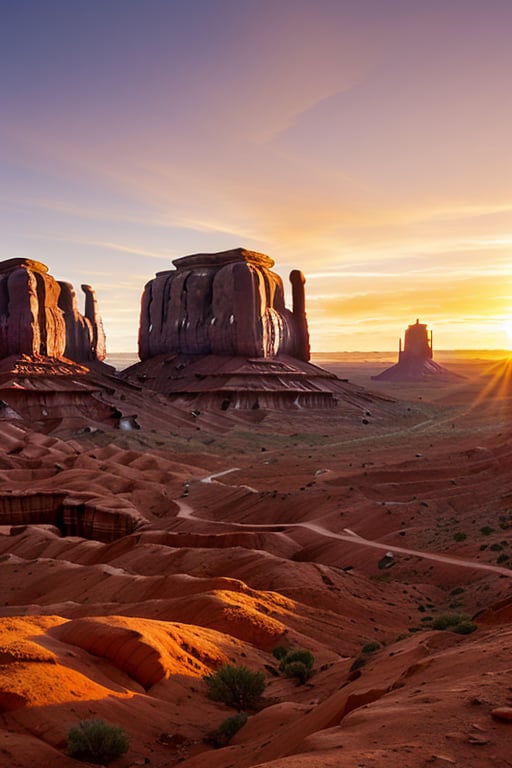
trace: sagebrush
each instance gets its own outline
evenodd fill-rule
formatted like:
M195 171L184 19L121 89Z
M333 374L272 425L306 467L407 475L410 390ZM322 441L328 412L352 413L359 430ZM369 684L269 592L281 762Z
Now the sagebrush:
M118 727L111 725L100 719L88 719L80 722L68 731L68 752L71 757L101 765L107 765L113 760L127 752L129 747L129 741L128 736L124 730Z
M225 720L213 731L208 736L207 741L217 748L227 746L233 737L246 723L248 719L247 713L241 712L229 717Z
M280 646L273 650L273 655L280 661L279 668L280 672L286 676L297 679L299 684L305 683L311 675L314 662L314 656L310 651L303 649L287 649Z
M254 707L260 698L266 686L265 676L262 672L251 670L244 666L224 665L213 673L204 677L210 698L224 703L235 708L240 711Z

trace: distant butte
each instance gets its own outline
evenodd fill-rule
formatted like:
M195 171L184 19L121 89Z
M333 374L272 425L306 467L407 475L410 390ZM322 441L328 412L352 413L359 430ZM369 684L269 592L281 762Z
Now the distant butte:
M418 318L415 323L408 326L405 332L403 350L401 339L399 341L399 358L396 364L377 375L372 377L373 380L402 381L420 381L431 378L448 379L461 378L456 374L450 371L433 360L432 332L427 330L427 325L420 323Z
M139 338L140 362L123 373L128 379L165 394L182 405L225 411L235 409L330 408L342 401L361 404L367 393L355 392L359 388L341 381L335 375L309 363L309 336L305 307L305 278L301 271L293 270L290 275L293 301L292 311L285 306L283 280L271 270L275 262L266 255L240 248L218 253L195 254L174 260L175 269L158 273L145 287L142 298Z

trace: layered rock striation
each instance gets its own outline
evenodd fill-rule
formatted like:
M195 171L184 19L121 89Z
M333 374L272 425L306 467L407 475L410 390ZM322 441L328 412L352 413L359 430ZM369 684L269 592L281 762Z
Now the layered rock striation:
M309 360L309 339L305 310L304 275L296 269L289 275L292 286L293 310L286 309L282 278L270 270L275 263L269 256L240 248L219 253L193 255L173 260L176 269L158 273L145 287L142 299L139 338L139 353L142 361L163 354L242 356L258 358L270 358L283 354L305 361Z
M88 285L81 285L85 295L85 312L82 316L78 309L76 295L72 285L55 280L48 272L48 268L42 263L27 259L11 259L0 263L0 359L13 355L44 356L56 358L65 357L79 363L104 359L106 355L105 336L101 318L98 312L94 289Z

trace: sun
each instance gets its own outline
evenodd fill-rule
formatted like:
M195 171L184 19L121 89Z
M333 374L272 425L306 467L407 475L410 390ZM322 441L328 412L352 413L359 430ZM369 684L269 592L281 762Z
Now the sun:
M505 331L507 342L507 349L512 351L512 317L506 319L503 323L503 327Z

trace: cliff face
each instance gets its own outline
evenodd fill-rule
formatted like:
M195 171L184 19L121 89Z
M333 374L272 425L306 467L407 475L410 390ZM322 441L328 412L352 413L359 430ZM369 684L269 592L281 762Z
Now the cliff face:
M77 362L103 360L106 356L104 331L97 309L94 291L90 286L82 286L86 296L85 316L78 311L74 289L70 284L57 282L48 272L48 268L40 262L24 259L11 259L0 263L0 358L23 354L34 356L42 355L57 358L66 357Z
M139 353L142 361L169 352L185 354L261 357L269 358L283 353L302 360L309 360L309 339L305 312L304 277L298 270L290 274L293 296L293 311L285 307L283 283L280 277L270 270L274 263L268 256L240 248L215 254L199 254L177 259L173 263L177 269L158 273L145 287L142 299L139 338Z
M78 536L105 542L110 542L130 534L147 522L128 501L116 499L89 498L85 495L76 495L49 491L21 492L0 493L0 524L13 526L40 525L52 526L64 536Z

